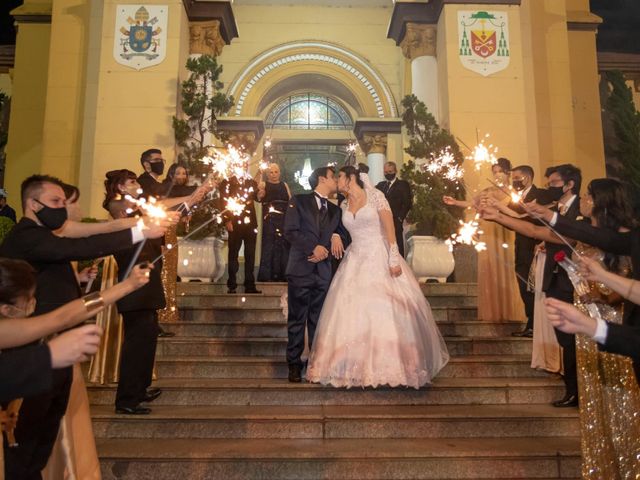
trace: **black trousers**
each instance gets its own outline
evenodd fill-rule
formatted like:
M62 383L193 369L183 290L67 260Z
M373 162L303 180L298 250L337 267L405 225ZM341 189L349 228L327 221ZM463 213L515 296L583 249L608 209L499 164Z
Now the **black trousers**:
M227 285L229 289L233 289L237 288L236 276L239 269L238 255L241 247L244 241L245 277L244 284L245 288L255 288L255 280L254 275L256 242L257 234L254 227L249 224L234 224L233 232L229 232L228 249L228 278Z
M116 396L116 407L135 407L141 402L146 393L146 389L151 385L159 328L156 310L142 310L123 313L124 338L120 357L119 380Z
M394 227L396 239L400 254L403 258L405 257L404 246L403 226L403 222L399 221L398 219L394 217Z
M262 241L261 258L258 276L258 281L263 282L282 282L287 280L285 275L288 259L289 245L283 235L284 225L284 215L280 213L272 213L264 218L262 230Z
M564 371L563 378L567 395L578 395L575 335L566 333L554 328L557 340L562 348L563 362L563 367ZM553 283L546 293L546 297L554 298L569 303L573 303L573 292L559 287Z
M525 313L527 320L526 329L533 329L535 293L527 290L527 284L532 261L528 263L518 263L515 267L516 274L520 295L525 307Z
M5 480L41 480L41 470L46 466L58 434L60 421L66 412L72 380L72 368L53 370L52 389L45 394L24 399L19 414L19 418L15 432L17 447L4 447L5 463Z
M288 340L286 357L288 365L297 365L302 366L301 356L304 350L305 326L308 330L308 338L309 348L311 348L320 314L329 286L330 280L321 278L318 274L314 274L304 278L288 276L288 317L287 321L288 333Z

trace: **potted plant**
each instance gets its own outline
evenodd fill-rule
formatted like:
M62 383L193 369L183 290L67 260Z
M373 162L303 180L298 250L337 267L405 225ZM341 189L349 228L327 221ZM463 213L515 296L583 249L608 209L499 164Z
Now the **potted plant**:
M173 126L176 143L179 149L178 160L185 163L194 177L199 180L208 173L207 167L200 160L209 154L211 136L224 141L224 134L217 129L217 118L227 113L234 104L234 98L223 93L224 85L219 79L223 69L214 56L202 55L187 59L186 68L190 73L188 79L182 82L180 92L183 118L173 117ZM216 281L224 275L225 263L222 251L226 234L222 225L215 221L210 223L181 244L179 249L178 274L183 280L196 279ZM220 210L212 199L195 208L185 222L181 222L177 233L179 237L197 229L214 215L219 214Z
M210 218L219 214L219 210L215 205L215 201L208 201L193 209L191 213L180 222L177 229L177 235L179 239L183 238L191 232L195 232L186 240L180 240L180 245L178 252L178 265L177 272L179 277L184 281L195 280L216 282L225 274L225 258L223 254L224 242L226 238L226 232L222 223L215 221L201 227Z
M421 281L432 279L443 281L452 273L455 267L454 257L444 242L458 227L464 213L461 208L445 206L442 199L445 195L464 200L465 192L464 184L459 176L447 175L447 171L460 171L464 157L453 136L446 130L439 126L424 104L414 95L407 95L402 102L403 110L402 121L409 137L409 146L404 149L414 159L405 164L402 170L402 178L411 184L413 195L413 206L408 215L407 221L414 226L407 241L408 248L407 261ZM445 155L448 162L441 162ZM437 162L445 166L438 167Z

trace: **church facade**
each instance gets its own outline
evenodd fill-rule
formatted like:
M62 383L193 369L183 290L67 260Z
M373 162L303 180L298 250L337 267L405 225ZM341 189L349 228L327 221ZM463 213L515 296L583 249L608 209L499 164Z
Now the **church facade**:
M12 85L12 103L5 184L13 203L18 204L19 184L27 175L42 171L80 186L84 211L90 216L105 217L101 207L104 173L117 167L140 171L139 154L150 146L160 148L168 164L177 156L171 117L180 114L179 85L187 75L185 64L190 55L217 54L226 90L236 102L219 126L252 141L259 157L263 151L298 170L308 158L312 165L342 157L350 142L358 141L375 177L380 176L385 159L403 163L408 159L403 149L408 141L401 128L402 98L411 92L424 102L440 124L450 130L464 147L473 145L485 134L514 165L531 164L540 179L546 167L571 162L582 168L586 181L605 174L595 35L601 19L590 12L588 0L436 0L422 1L352 0L285 1L249 0L222 1L166 0L160 4L144 1L125 5L109 0L28 0L12 13L19 25ZM467 184L485 187L483 178L468 168ZM264 149L267 138L272 147Z

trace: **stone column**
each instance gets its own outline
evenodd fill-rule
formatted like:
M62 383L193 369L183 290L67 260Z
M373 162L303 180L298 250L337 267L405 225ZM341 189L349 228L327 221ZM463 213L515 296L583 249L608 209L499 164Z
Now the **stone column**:
M374 185L383 180L384 176L383 172L384 164L387 160L387 152L388 134L401 134L401 120L397 118L373 118L367 119L366 118L357 120L354 126L354 133L360 145L367 157L367 163L369 167L369 176L371 181Z
M407 22L406 27L406 33L400 45L404 56L411 61L411 92L420 100L424 102L429 112L439 121L438 65L436 55L436 36L437 32L436 25Z
M361 145L367 157L367 163L369 167L369 177L374 185L383 180L384 176L384 163L386 162L387 154L387 133L379 133L367 132L363 134Z

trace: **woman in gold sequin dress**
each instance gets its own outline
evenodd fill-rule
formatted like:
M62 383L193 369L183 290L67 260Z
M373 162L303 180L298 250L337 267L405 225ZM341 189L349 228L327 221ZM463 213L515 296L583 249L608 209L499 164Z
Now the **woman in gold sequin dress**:
M576 351L578 371L582 454L582 478L589 480L627 480L640 478L640 394L631 359L600 351L595 341L584 335L576 335ZM586 193L580 199L580 209L583 216L590 218L592 226L622 232L629 231L634 225L633 215L622 185L613 179L596 179L590 183ZM603 320L616 324L622 323L623 297L601 283L590 281L589 293L575 299L575 305L586 314L585 303L596 303L603 314ZM594 247L579 242L574 249L580 256L596 260L608 270L628 277L631 271L629 258L606 253ZM554 216L551 212L539 208L535 211L548 221ZM574 261L578 259L574 253Z

